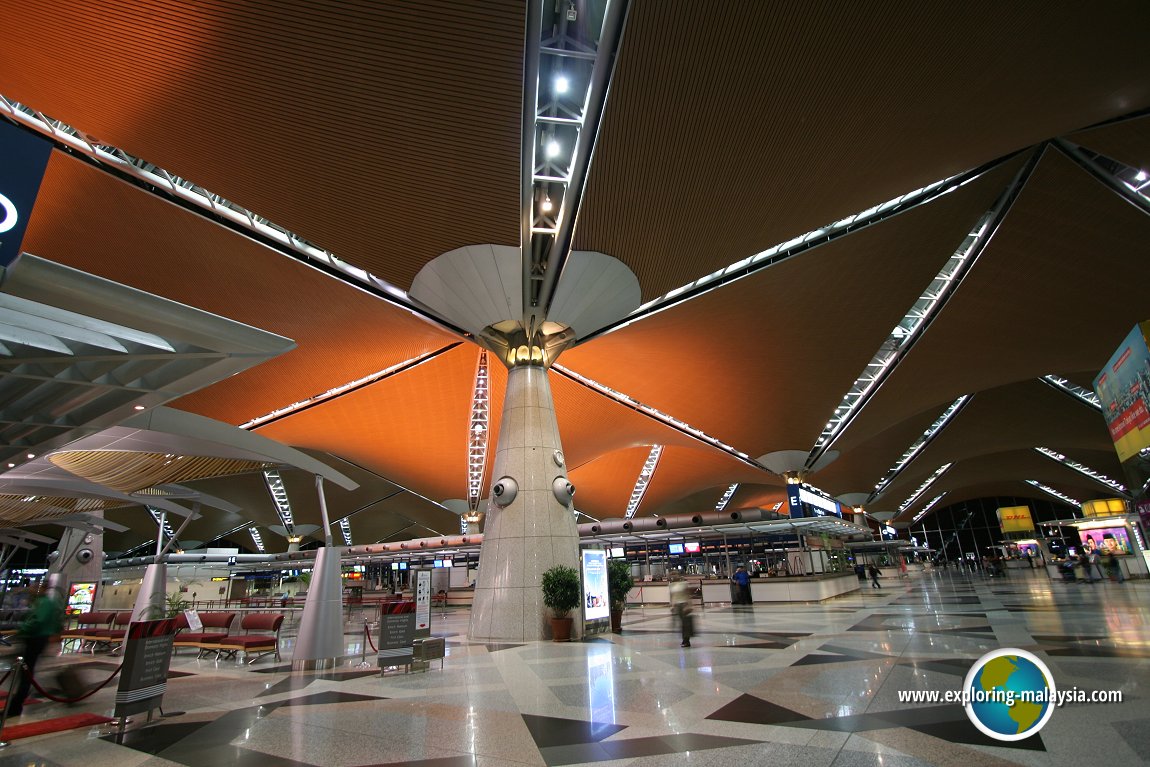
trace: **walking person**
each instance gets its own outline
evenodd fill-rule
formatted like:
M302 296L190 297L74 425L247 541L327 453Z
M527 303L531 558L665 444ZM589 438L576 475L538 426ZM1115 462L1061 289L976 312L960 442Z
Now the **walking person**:
M881 574L881 572L874 563L868 564L868 570L871 580L872 588L881 589L881 586L878 581L878 578Z
M669 585L669 594L671 609L679 620L681 633L681 647L691 647L690 641L693 634L693 619L689 586L679 573L672 573Z
M738 604L751 605L752 601L750 582L750 577L744 566L739 566L736 571L734 578L737 586Z
M38 660L52 639L60 634L63 628L63 601L57 589L39 590L34 596L28 614L20 625L18 633L24 645L23 655L26 671L21 675L19 684L14 694L7 702L7 716L13 717L22 715L24 703L30 693L31 679Z

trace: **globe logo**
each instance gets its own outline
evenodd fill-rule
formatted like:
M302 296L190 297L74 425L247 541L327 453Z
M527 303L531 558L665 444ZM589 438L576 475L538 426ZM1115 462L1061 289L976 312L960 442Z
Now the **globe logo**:
M996 740L1013 741L1024 739L1038 732L1047 722L1053 713L1057 694L1052 675L1042 660L1027 651L1013 648L1005 648L990 652L978 659L967 674L964 684L964 708L972 723L983 733Z

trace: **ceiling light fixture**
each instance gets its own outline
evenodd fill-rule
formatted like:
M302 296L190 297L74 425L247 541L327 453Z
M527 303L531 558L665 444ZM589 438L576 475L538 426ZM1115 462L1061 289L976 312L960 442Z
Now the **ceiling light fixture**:
M546 142L545 148L546 158L553 158L559 155L561 148L560 144L555 139L551 139Z
M145 406L141 405L135 405L134 410L139 411L146 410Z
M551 211L553 207L553 204L550 197L545 197L541 203L540 207L542 212L547 213Z
M569 89L569 81L567 77L559 74L554 81L554 89L556 93L561 94L567 93Z

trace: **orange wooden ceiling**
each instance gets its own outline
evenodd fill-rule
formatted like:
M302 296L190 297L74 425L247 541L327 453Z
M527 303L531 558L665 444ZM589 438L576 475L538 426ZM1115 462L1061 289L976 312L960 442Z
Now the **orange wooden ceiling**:
M0 48L0 92L224 197L406 290L418 269L437 255L465 244L519 243L519 135L525 5L517 0L492 0L479 7L467 2L343 2L339 0L279 0L275 3L175 3L152 0L130 3L98 0L78 11L53 2L23 2L4 11L8 42Z
M1150 63L1142 53L1150 12L1145 4L1126 3L1072 13L1032 3L923 3L912 0L855 4L828 0L775 3L709 3L704 14L696 3L647 0L632 2L575 246L605 252L623 260L639 277L646 300L819 226L1056 135L1150 106Z
M1140 53L1150 5L1126 2L1069 15L1031 4L972 3L944 6L895 0L853 9L841 3L698 4L633 0L575 237L575 246L613 254L634 269L647 299L832 220L1059 135L1134 165L1149 161L1145 117L1084 131L1096 122L1150 107L1150 61ZM234 200L403 288L437 254L467 243L518 244L523 3L414 2L94 3L77 12L43 0L9 9L0 61L0 92ZM814 480L834 494L866 490L938 412L962 392L988 394L898 480L908 493L949 453L962 458L945 478L954 499L971 487L1035 492L1016 480L1035 460L1072 491L1080 480L1020 444L1036 440L1094 459L1101 455L1076 403L1034 409L1012 438L989 426L1011 412L1005 389L1050 371L1086 384L1134 321L1146 319L1140 292L1148 219L1060 156L1049 153L963 287L838 444L845 454ZM880 342L1010 178L1019 160L937 201L569 351L559 362L755 455L778 449L807 448ZM235 424L459 340L410 315L55 153L24 246L34 253L291 337L299 349L178 401L178 406ZM345 514L401 486L441 501L464 493L467 415L477 349L463 344L418 367L267 426L260 433L346 458L382 476L357 493L330 492L334 508ZM741 481L735 505L767 505L782 496L776 483L669 427L553 374L559 424L581 505L610 512L626 502L649 444L666 444L670 471L657 475L641 513L712 506L728 483ZM386 537L412 520L432 528L454 521L431 503L403 492L353 517L353 528ZM260 484L236 494L251 500L253 517L275 523ZM492 430L496 432L505 372L493 365ZM1001 395L1005 414L979 411Z

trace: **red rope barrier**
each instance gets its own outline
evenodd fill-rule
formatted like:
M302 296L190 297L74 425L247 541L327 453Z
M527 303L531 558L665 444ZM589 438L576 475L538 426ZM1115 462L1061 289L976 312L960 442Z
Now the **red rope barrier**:
M123 666L122 662L113 673L104 681L92 690L76 698L63 698L57 697L46 691L36 680L29 670L25 667L25 671L29 674L29 678L32 685L43 696L52 701L62 703L75 703L83 700L93 695L104 687L109 683L119 674Z
M372 651L378 653L378 648L374 644L371 638L370 630L365 623L364 630L365 635L368 645L371 647Z

